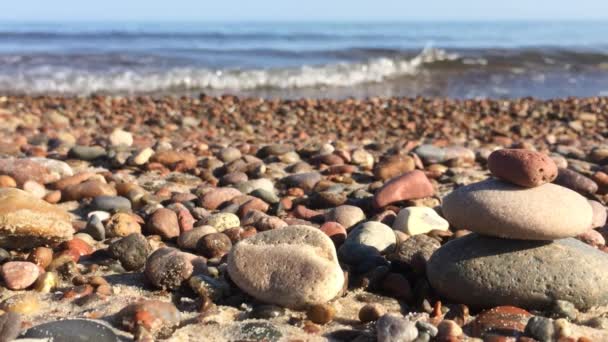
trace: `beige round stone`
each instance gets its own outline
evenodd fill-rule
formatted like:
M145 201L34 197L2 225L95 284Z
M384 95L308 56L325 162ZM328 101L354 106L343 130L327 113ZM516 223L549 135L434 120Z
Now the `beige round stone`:
M240 226L240 221L238 216L232 213L218 213L211 215L204 220L205 225L211 226L217 229L218 232L221 232L229 228L238 227Z
M531 240L552 240L575 236L584 232L592 226L592 208L584 197L573 191L564 187L550 183L532 188L525 188L498 180L489 179L484 181L461 187L451 193L444 198L442 206L442 212L451 225L459 229L467 229L482 234L504 238Z
M155 152L152 148L148 147L144 149L140 151L139 151L133 155L133 163L136 165L141 165L146 164Z
M116 129L110 134L109 139L112 146L131 146L133 143L133 137L131 133L123 130L121 129Z
M110 219L107 223L106 228L106 233L111 237L124 237L129 235L133 233L141 233L141 226L137 221L135 217L128 213L115 213Z
M393 230L401 231L411 236L421 234L425 234L433 230L447 231L449 227L449 223L445 219L438 215L434 209L427 207L408 207L400 210L392 226Z
M1 188L0 193L0 247L13 249L30 248L45 245L54 245L72 238L73 232L70 214L58 207L48 203L22 190L11 188Z
M244 240L235 245L228 257L228 271L231 278L241 289L259 300L292 308L300 308L310 305L325 303L335 297L341 290L344 284L344 275L339 265L334 245L330 238L318 229L312 227L300 225L295 225L275 230L266 231Z

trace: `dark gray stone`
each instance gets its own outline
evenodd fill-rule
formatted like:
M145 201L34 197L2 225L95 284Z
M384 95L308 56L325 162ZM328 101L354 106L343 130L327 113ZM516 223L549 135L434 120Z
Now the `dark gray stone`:
M421 234L413 236L402 242L398 245L394 252L389 255L388 259L398 267L406 271L414 271L419 274L424 274L426 267L428 261L432 255L441 245L437 240L426 235Z
M103 147L99 146L73 146L67 155L71 158L83 160L93 160L102 157L106 156L106 151Z
M89 341L93 340L97 342L117 342L121 340L106 323L99 321L80 319L73 319L69 320L62 320L43 324L35 326L27 330L21 337L28 338L51 338L55 342L68 342Z
M555 331L553 322L551 319L539 316L536 316L529 319L527 324L525 328L525 334L534 338L540 341L549 341L553 340L554 335Z
M429 337L434 337L438 334L438 330L437 327L430 323L422 321L416 321L416 326L420 333L421 332L425 332L431 336Z
M321 174L317 172L308 172L306 173L300 173L288 176L282 179L282 182L286 185L290 187L297 187L301 188L306 191L312 190L317 183L322 179Z
M82 232L89 234L92 238L98 241L101 241L105 239L105 228L103 224L97 215L92 215L89 219L85 228Z
M117 211L131 211L131 202L127 198L119 196L98 196L92 199L91 206L94 210L106 211L108 212Z
M440 163L446 160L446 152L444 148L439 147L429 144L423 144L415 149L415 153L427 164Z
M139 270L145 265L147 257L151 253L152 249L149 243L143 235L138 233L133 233L111 244L109 248L109 252L114 258L118 259L124 268L129 271Z
M279 306L273 305L259 305L252 309L252 310L249 314L249 318L264 319L269 319L279 317L285 313L285 309Z
M265 158L269 156L278 156L294 151L294 150L293 146L287 145L278 144L274 144L272 145L267 145L258 150L256 154L258 158Z
M6 250L2 248L0 248L0 263L4 263L6 261L10 260L11 256L9 252Z
M0 342L9 342L14 340L19 334L21 330L22 319L20 314L12 312L8 312L0 315Z
M272 204L279 203L280 199L276 194L270 191L263 189L259 188L254 190L249 194L256 197L257 197L261 199L267 203Z
M608 255L573 238L558 240L552 242L512 240L482 236L474 233L451 241L436 251L427 264L427 274L432 287L441 295L457 303L463 303L474 308L484 308L505 305L510 305L531 309L547 310L556 299L569 301L579 309L586 309L592 306L608 304L608 293L604 290L608 285Z

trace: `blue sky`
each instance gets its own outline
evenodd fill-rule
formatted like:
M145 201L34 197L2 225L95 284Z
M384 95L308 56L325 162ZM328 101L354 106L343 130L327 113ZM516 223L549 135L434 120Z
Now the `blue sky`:
M153 20L216 21L261 21L354 20L394 21L403 20L484 20L521 19L564 20L608 19L608 0L421 0L171 0L2 0L0 7L0 21L88 21L92 20L105 21Z

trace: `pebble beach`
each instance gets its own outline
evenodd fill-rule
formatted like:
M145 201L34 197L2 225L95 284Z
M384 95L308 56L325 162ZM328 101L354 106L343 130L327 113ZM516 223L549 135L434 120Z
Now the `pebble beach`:
M94 341L348 341L409 342L440 341L608 341L608 224L608 97L545 99L522 98L509 100L375 97L364 99L273 99L200 95L190 96L2 96L0 104L0 341L73 341L95 335Z

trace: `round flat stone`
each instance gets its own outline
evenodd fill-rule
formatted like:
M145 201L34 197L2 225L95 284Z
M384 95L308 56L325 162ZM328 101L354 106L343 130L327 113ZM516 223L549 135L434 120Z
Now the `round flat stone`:
M451 225L459 229L467 229L478 233L505 238L531 240L551 240L575 236L588 230L592 224L592 208L584 197L573 191L557 185L549 183L533 188L524 188L495 179L489 179L484 181L461 187L449 194L443 199L442 212Z
M32 285L38 277L40 272L38 266L34 263L23 261L11 261L3 264L0 272L7 288L14 290L22 290Z
M608 293L604 290L608 284L608 255L573 238L557 240L552 242L502 239L482 236L478 234L470 234L464 237L453 240L443 246L433 254L427 265L427 275L432 287L441 295L456 303L462 303L475 308L485 308L504 305L510 305L530 309L545 309L558 299L569 301L580 309L586 309L596 305L608 305Z

